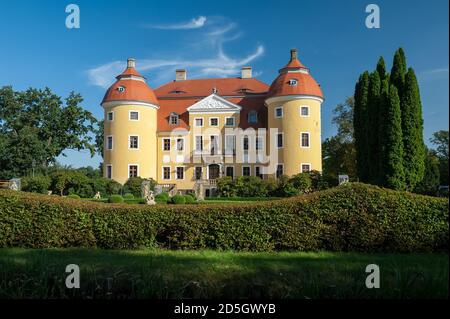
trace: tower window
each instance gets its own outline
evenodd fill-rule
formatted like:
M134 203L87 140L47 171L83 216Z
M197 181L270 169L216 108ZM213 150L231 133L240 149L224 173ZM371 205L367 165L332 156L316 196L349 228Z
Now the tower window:
M307 132L302 132L301 135L301 147L304 148L309 148L310 146L310 134Z
M290 79L288 82L290 86L296 86L298 84L298 80L296 79Z
M139 136L130 136L129 139L129 148L132 149L137 149L139 148L138 137Z
M308 117L309 115L309 106L301 106L300 109L300 115L303 117Z
M248 119L247 119L249 124L256 124L258 121L258 113L255 111L250 111L248 114Z
M178 114L173 112L172 114L171 112L169 119L169 123L172 125L178 125L179 121L179 116Z
M113 121L114 119L114 113L112 112L108 112L107 115L107 120L109 121Z
M125 87L124 86L120 86L116 89L121 93L123 93L125 91Z
M112 150L113 148L113 137L111 136L107 136L107 150Z
M130 178L134 177L138 177L138 166L136 165L129 165L129 176Z
M129 119L132 120L136 121L139 120L139 112L137 111L130 111L129 114Z
M283 117L283 109L282 107L278 107L276 108L275 109L275 118L279 118Z

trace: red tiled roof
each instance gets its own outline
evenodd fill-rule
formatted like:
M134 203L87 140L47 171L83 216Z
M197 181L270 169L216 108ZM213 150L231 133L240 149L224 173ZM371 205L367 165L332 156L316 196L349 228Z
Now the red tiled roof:
M307 74L299 72L286 72L279 75L272 84L269 91L268 97L282 96L289 95L310 95L319 97L323 99L323 94L320 87L310 74ZM292 86L288 84L291 79L297 79L297 85Z
M242 95L242 89L246 89L248 93L257 94L264 94L268 91L269 87L268 85L254 78L245 79L239 78L215 78L211 79L198 79L179 81L173 81L163 85L155 90L155 93L158 98L185 97L197 97L201 96L205 97L210 95L213 89L217 88L217 94L221 96L231 96Z
M108 89L103 99L102 103L114 101L136 101L154 104L158 105L157 99L153 91L148 84L147 85L143 78L135 68L128 67L123 73L116 77L117 81ZM117 89L122 86L126 89L122 93ZM133 79L132 76L137 77L141 79Z

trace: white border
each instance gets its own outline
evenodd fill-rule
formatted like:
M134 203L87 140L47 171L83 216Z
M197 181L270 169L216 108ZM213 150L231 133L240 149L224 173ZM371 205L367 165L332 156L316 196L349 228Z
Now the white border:
M105 108L113 107L118 106L125 105L130 106L128 105L141 106L147 106L156 109L156 110L159 109L159 106L154 104L140 101L126 100L118 100L116 101L110 101L102 103L101 105Z
M197 134L193 136L194 142L193 149L195 154L202 154L205 148L204 145L204 139L202 134ZM201 142L202 149L200 150L197 149L197 145L196 141L198 136L202 137L202 144Z
M130 166L137 166L137 173L136 177L138 177L141 175L139 174L140 172L139 164L128 164L128 178L131 178L130 173Z
M323 103L324 99L318 96L310 95L287 95L283 96L279 96L268 98L265 102L266 104L274 102L284 102L294 100L298 100L307 99L319 101L321 103Z
M140 121L140 111L136 110L129 110L128 115L128 119L129 121L133 121L135 122ZM138 119L131 119L131 114L132 112L136 112L138 115Z
M129 134L128 137L128 150L134 151L138 151L140 148L140 136L137 134ZM138 138L137 142L138 140L138 147L136 148L131 148L130 145L131 147L130 139L132 136L136 136Z
M108 151L112 151L114 148L114 140L113 135L107 135L106 138L106 146L105 150ZM108 148L108 138L111 137L111 148Z
M219 127L220 125L220 118L218 117L210 117L209 120L209 126L212 127ZM211 125L211 120L213 119L217 119L217 125Z
M300 117L310 117L310 106L308 105L300 105L299 107L299 111ZM302 108L307 108L308 111L308 115L302 115Z
M194 127L204 127L204 117L194 117ZM200 126L198 126L196 121L197 119L201 119L202 121L202 125Z
M209 144L208 142L209 148L209 155L215 156L220 155L221 155L220 139L221 135L213 134L211 135L209 135ZM212 138L210 138L214 136L215 137L217 137L217 154L213 155L211 154L212 142Z
M171 180L171 166L162 166L161 176L162 180ZM168 179L164 178L164 168L169 168L169 177Z
M114 120L114 111L108 111L106 116L106 122L113 122ZM109 120L108 115L111 114L112 114L112 120Z
M185 138L183 137L178 137L174 138L175 140L175 148L174 146L175 151L179 151L182 152L184 151L186 147ZM183 141L182 143L183 147L183 149L178 149L178 141L179 139Z
M284 111L283 106L278 106L274 108L274 118L279 119L279 118L283 118L284 114ZM282 113L281 116L277 116L277 109L281 109Z
M162 143L161 146L162 144L161 150L164 152L170 152L172 148L172 139L170 138L164 137L161 139ZM165 150L164 147L165 145L164 140L169 140L169 150Z
M225 117L225 122L224 126L227 127L235 127L236 125L236 118L232 116L230 117ZM231 125L227 125L226 122L227 124L227 119L231 119L233 120L233 124Z
M243 165L241 168L241 176L252 176L252 172L251 167L250 165ZM244 168L249 168L249 175L244 175Z
M311 136L310 132L300 132L300 147L303 148L307 148L307 149L311 148ZM308 134L308 145L310 146L303 146L302 143L302 135L304 134Z
M312 167L311 163L300 163L300 173L304 173L303 170L302 166L305 165L309 165L309 171L307 172L311 172L312 171ZM305 173L307 173L306 171Z

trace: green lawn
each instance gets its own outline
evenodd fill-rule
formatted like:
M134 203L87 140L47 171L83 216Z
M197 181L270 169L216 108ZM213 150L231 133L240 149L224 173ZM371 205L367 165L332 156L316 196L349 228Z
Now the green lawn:
M294 252L268 253L246 253L207 251L118 250L58 249L0 249L0 298L203 298L390 298L448 298L449 254L368 254L319 252L315 253ZM65 290L65 266L72 263L81 267L81 289ZM374 263L379 265L381 272L381 289L369 289L365 287L365 266Z

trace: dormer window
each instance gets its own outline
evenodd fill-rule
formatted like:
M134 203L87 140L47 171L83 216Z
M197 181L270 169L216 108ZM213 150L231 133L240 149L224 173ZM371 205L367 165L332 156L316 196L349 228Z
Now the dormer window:
M125 87L124 86L120 86L116 89L121 93L123 93L125 91Z
M258 113L255 111L250 111L248 114L248 123L251 124L256 124L258 121Z
M290 79L288 83L290 86L296 86L298 84L298 80L296 79Z
M172 112L170 115L169 119L169 123L172 125L178 125L179 121L179 115L176 113Z

